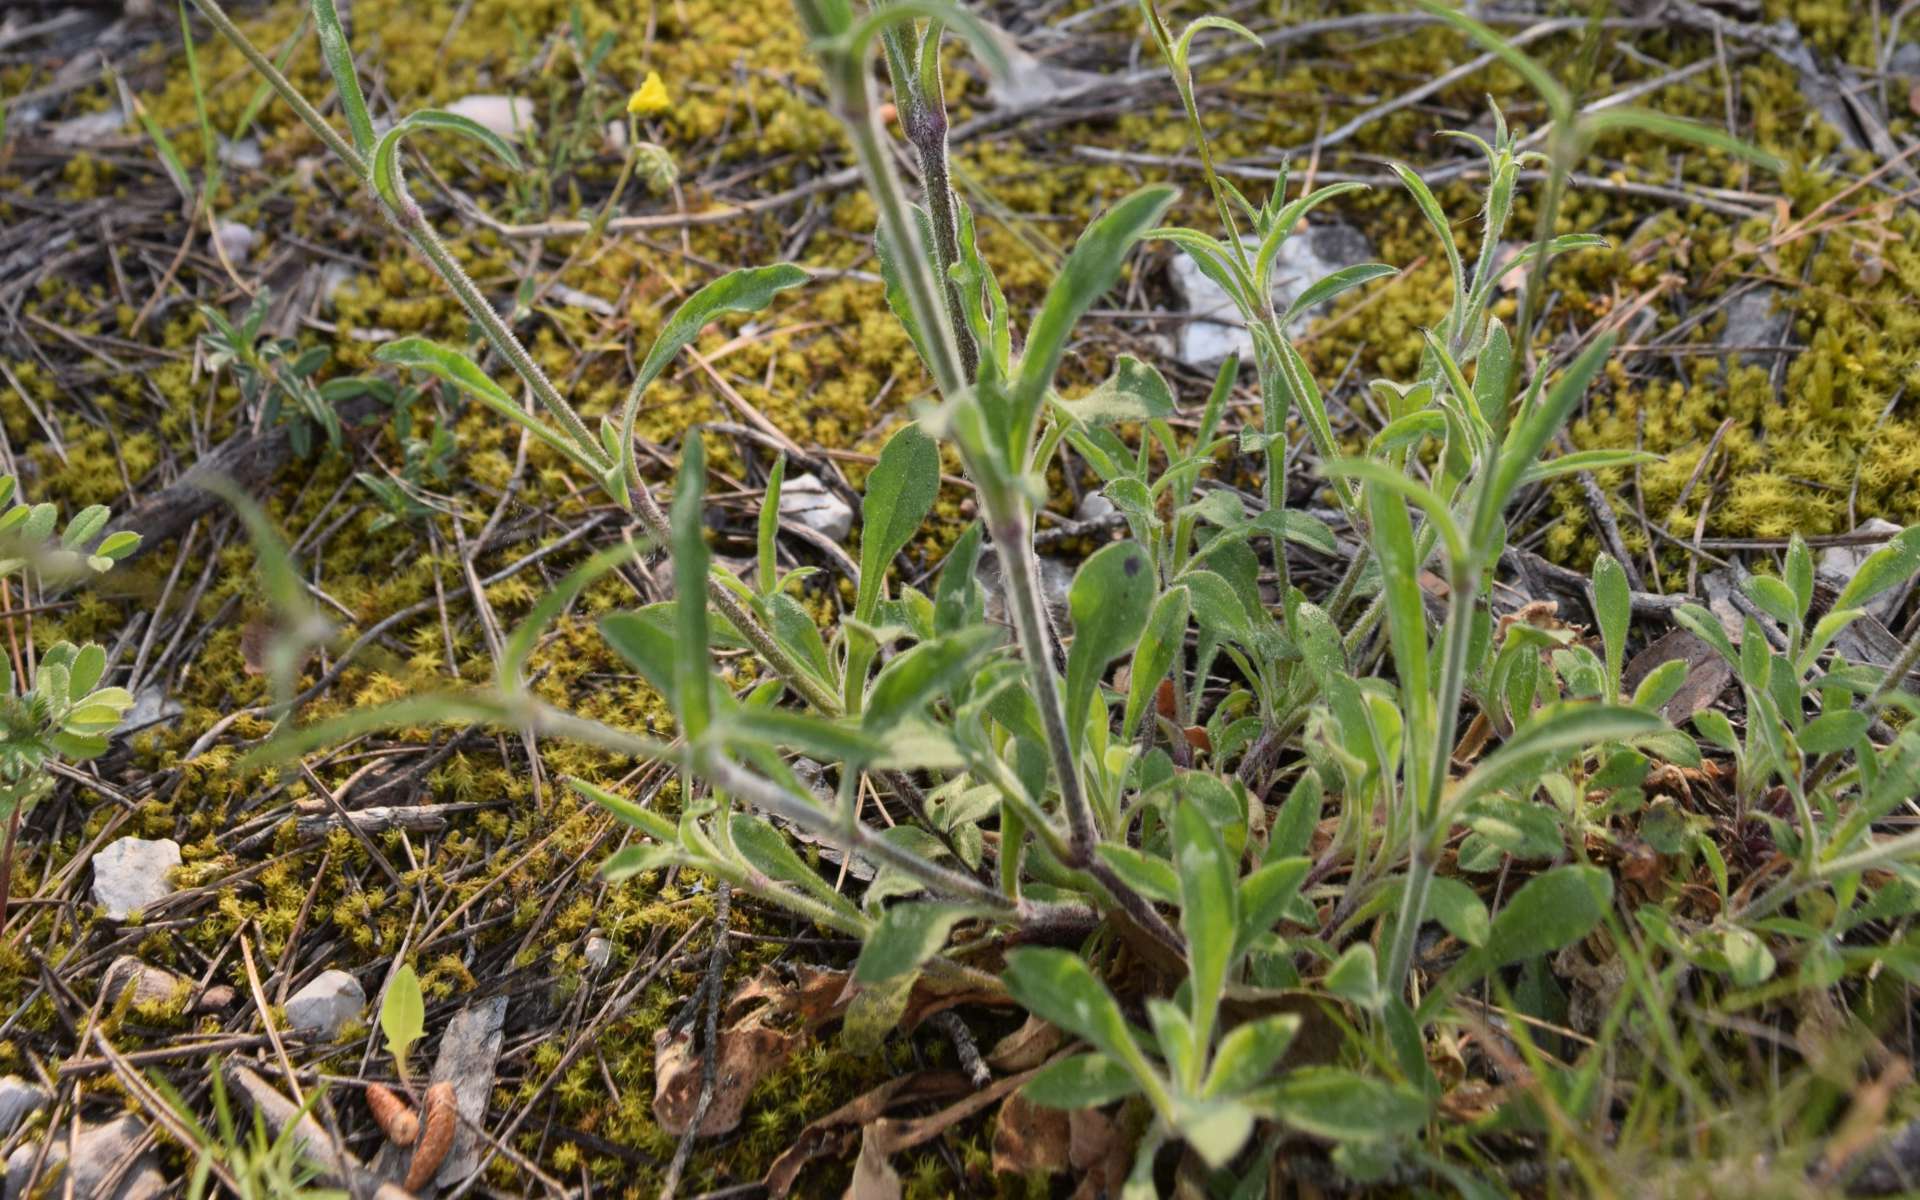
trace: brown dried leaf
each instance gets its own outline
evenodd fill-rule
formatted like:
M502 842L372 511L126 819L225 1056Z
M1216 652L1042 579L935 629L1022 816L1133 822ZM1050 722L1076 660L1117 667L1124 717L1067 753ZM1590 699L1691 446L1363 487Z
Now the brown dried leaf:
M986 1062L996 1070L1006 1073L1019 1072L1037 1067L1056 1051L1063 1041L1063 1034L1057 1027L1038 1017L1030 1015L1020 1027L1000 1040L986 1057Z
M713 1136L734 1130L741 1121L747 1096L761 1079L781 1067L802 1043L804 1036L768 1027L764 1010L758 1010L720 1034L720 1049L712 1099L699 1127L701 1136ZM663 1131L680 1137L691 1123L702 1086L704 1058L692 1052L692 1032L662 1029L655 1034L655 1066L656 1090L652 1113Z
M994 1172L1024 1175L1037 1172L1050 1176L1067 1170L1070 1160L1070 1124L1067 1110L1039 1106L1017 1092L1007 1098L1000 1108L992 1141L992 1168Z
M841 1155L852 1149L853 1131L864 1128L895 1107L961 1095L973 1090L973 1083L963 1071L922 1071L887 1081L803 1129L792 1145L772 1163L763 1182L772 1200L781 1200L789 1194L802 1169L816 1158Z
M1687 664L1687 679L1661 711L1676 726L1713 703L1733 680L1732 666L1709 645L1686 630L1675 629L1655 641L1631 659L1622 671L1622 688L1630 693L1654 670L1669 661L1680 660Z
M898 1200L902 1193L900 1178L889 1162L885 1153L879 1150L879 1139L874 1126L869 1126L863 1132L861 1151L856 1161L853 1176L844 1195L844 1200Z

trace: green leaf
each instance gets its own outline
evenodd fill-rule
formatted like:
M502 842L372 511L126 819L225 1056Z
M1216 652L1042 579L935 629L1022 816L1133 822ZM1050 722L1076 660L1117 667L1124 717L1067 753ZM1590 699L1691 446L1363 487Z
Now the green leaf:
M964 530L942 563L935 599L934 629L940 633L953 632L979 620L983 612L980 589L975 574L980 556L983 534L981 523L974 522Z
M734 851L748 864L769 878L798 886L807 893L849 916L856 916L858 911L849 899L835 890L819 873L807 865L794 850L789 840L767 821L748 813L735 812L729 817L727 831Z
M1381 984L1375 952L1371 943L1359 942L1349 948L1332 966L1323 980L1324 987L1334 995L1344 998L1366 1010L1376 1012L1384 1005L1387 995Z
M1612 555L1602 552L1595 561L1592 573L1592 584L1596 616L1603 638L1610 700L1618 695L1628 627L1631 616L1631 600L1629 584L1624 568Z
M521 406L463 354L420 337L409 336L386 343L374 351L375 360L391 365L423 371L456 387L479 400L491 410L525 429L545 443L598 478L608 465L598 461L599 447L587 449L557 432L545 422Z
M407 1057L410 1047L424 1035L424 999L420 981L411 965L402 964L390 979L381 1005L379 1020L387 1045L402 1079L406 1078Z
M601 618L599 625L603 640L645 678L647 682L667 700L669 707L678 710L678 685L675 670L676 640L673 633L652 615L644 611L640 612L622 612L609 614Z
M1263 1082L1286 1053L1299 1029L1302 1018L1293 1014L1272 1014L1242 1023L1226 1034L1214 1056L1203 1094L1208 1097L1237 1095Z
M363 155L370 153L374 145L373 128L364 97L357 78L351 52L333 0L312 0L311 7L324 59L336 85L348 123L354 147Z
M1461 805L1488 791L1505 785L1520 775L1539 757L1657 733L1669 727L1662 716L1626 705L1565 702L1543 707L1501 747L1481 762L1459 785L1452 802Z
M374 186L389 205L399 208L406 199L398 154L401 141L415 131L430 130L452 133L476 142L516 173L523 168L514 148L491 129L465 116L439 109L424 109L411 114L382 135L374 149L371 166Z
M1119 357L1113 375L1085 395L1076 399L1056 402L1075 419L1090 424L1109 424L1122 421L1139 421L1169 417L1174 411L1174 397L1171 389L1156 368L1124 353Z
M1217 1005L1226 985L1238 928L1236 869L1216 825L1197 803L1179 803L1173 812L1174 862L1180 887L1182 929L1187 941L1195 1041L1201 1047L1209 1044Z
M1798 733L1796 740L1803 752L1814 754L1838 753L1852 748L1864 736L1871 721L1869 713L1844 709L1837 711L1824 713L1808 722Z
M1533 467L1552 438L1564 425L1611 354L1617 335L1610 332L1601 336L1579 356L1547 390L1543 401L1520 413L1501 451L1490 500L1495 514L1502 510L1517 488L1526 471Z
M1100 1054L1078 1054L1049 1063L1033 1076L1020 1090L1031 1102L1047 1107L1074 1110L1101 1106L1137 1093L1141 1089L1126 1066Z
M1087 310L1116 284L1132 246L1161 219L1178 193L1168 185L1151 185L1128 195L1089 225L1059 270L1028 332L1024 354L1012 392L1011 428L1001 433L1011 461L1020 462L1042 399L1054 378L1073 327Z
M1179 883L1174 868L1164 859L1118 842L1102 841L1096 848L1096 853L1130 887L1156 902L1174 905L1179 903Z
M1239 910L1239 929L1236 941L1236 954L1243 953L1260 936L1269 932L1295 904L1300 895L1300 888L1310 868L1310 862L1306 857L1285 857L1268 862L1247 875L1240 883Z
M1128 693L1122 726L1123 735L1130 737L1140 728L1140 722L1155 699L1160 683L1165 680L1183 646L1191 596L1184 587L1175 587L1160 596L1155 603L1141 634L1131 662Z
M1249 1095L1249 1102L1279 1120L1304 1132L1340 1141L1368 1141L1391 1138L1416 1131L1425 1124L1429 1110L1425 1097L1415 1091L1337 1067L1304 1067L1288 1073L1282 1080Z
M629 390L621 420L621 445L627 472L634 472L634 430L641 398L648 387L684 347L696 339L704 327L719 316L729 312L757 312L765 308L779 292L800 285L810 278L806 271L789 263L735 270L706 285L680 305L662 329L645 358Z
M1308 312L1347 291L1377 279L1397 275L1397 268L1378 263L1363 263L1342 268L1318 280L1303 290L1282 315L1281 322L1283 327L1291 323L1299 314Z
M979 656L999 642L999 630L984 623L919 644L892 659L875 678L862 713L862 727L870 733L881 733L901 720L916 714L927 704L950 691L954 685L971 673Z
M510 691L521 687L520 675L541 634L581 592L609 572L646 551L650 544L643 541L636 543L621 543L598 552L542 596L509 636L496 670L497 683L502 688Z
M1069 649L1066 679L1067 715L1070 742L1076 753L1084 734L1090 706L1099 681L1110 663L1136 646L1151 613L1158 586L1149 554L1135 542L1111 543L1095 553L1077 572L1068 594L1075 638Z
M1582 865L1565 865L1546 872L1529 881L1511 896L1494 918L1484 946L1475 954L1486 971L1554 952L1587 935L1604 918L1614 894L1611 876L1601 868Z
M861 566L855 613L858 620L872 621L893 559L919 531L939 492L940 458L937 447L916 424L908 424L895 433L884 446L868 479L862 505Z
M1078 955L1060 949L1023 947L1009 952L1003 978L1014 999L1029 1011L1084 1040L1112 1058L1132 1066L1139 1053L1114 997Z
M707 588L710 557L704 534L703 506L705 479L704 444L697 428L685 436L681 464L671 505L672 556L674 571L675 642L673 648L673 674L676 711L684 736L691 742L705 733L711 716L713 674L708 641Z
M875 984L915 971L943 947L954 925L973 914L966 906L929 902L908 902L894 905L887 909L865 940L855 967L854 980L861 984Z
M1485 945L1490 934L1490 918L1485 905L1473 889L1458 879L1436 875L1430 881L1427 910L1451 934L1469 946L1478 947Z
M1911 579L1920 567L1920 525L1905 530L1864 560L1833 605L1835 611L1862 607L1872 598Z

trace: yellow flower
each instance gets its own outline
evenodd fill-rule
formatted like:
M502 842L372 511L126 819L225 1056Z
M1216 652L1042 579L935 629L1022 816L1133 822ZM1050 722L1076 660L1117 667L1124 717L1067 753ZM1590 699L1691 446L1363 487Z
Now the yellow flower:
M627 106L627 112L639 116L651 116L667 111L671 106L671 101L665 85L658 72L649 72L641 86L631 94Z

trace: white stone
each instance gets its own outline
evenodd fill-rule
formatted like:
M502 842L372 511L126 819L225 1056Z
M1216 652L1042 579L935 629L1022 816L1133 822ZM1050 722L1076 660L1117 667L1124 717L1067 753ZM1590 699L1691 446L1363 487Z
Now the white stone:
M135 731L173 723L185 710L179 701L169 696L159 684L149 684L136 692L133 705L128 711L122 726L122 731Z
M1075 520L1083 523L1101 521L1117 511L1115 504L1103 494L1097 491L1084 494L1076 508L1074 515Z
M0 1076L0 1138L6 1137L29 1115L45 1105L51 1097L45 1089L16 1075Z
M102 988L109 1005L117 1003L125 992L131 989L133 1002L139 1005L165 1003L184 993L188 980L168 970L147 964L131 954L115 958L103 976Z
M107 1123L82 1127L70 1144L63 1128L48 1144L37 1190L53 1196L71 1195L76 1200L151 1200L166 1193L167 1182L152 1151L140 1153L122 1173L121 1166L132 1155L146 1130L139 1118L129 1115ZM5 1200L23 1200L41 1147L31 1142L18 1147L7 1160ZM61 1179L61 1170L72 1157L70 1175ZM120 1183L110 1190L106 1185L117 1177Z
M532 101L524 97L478 94L464 97L448 105L447 111L469 118L502 138L515 139L535 131L534 111Z
M1822 580L1838 590L1844 589L1853 579L1866 559L1883 547L1883 542L1856 546L1831 546L1820 552L1816 570ZM1905 589L1896 586L1868 602L1865 607L1870 614L1884 622L1891 618L1904 598ZM1858 525L1853 532L1863 534L1883 534L1890 538L1902 531L1902 526L1881 518L1872 518Z
M171 839L148 840L126 836L110 844L94 855L92 864L94 869L93 898L108 919L123 922L134 912L149 908L173 892L170 873L181 865L180 846Z
M250 256L258 238L257 233L250 227L242 223L228 220L220 220L216 225L210 240L227 259L235 263L242 263Z
M596 972L602 970L610 963L614 946L605 937L596 932L589 935L584 945L584 956L590 968Z
M1022 47L1012 34L996 26L986 25L986 29L1006 60L1007 72L990 74L987 83L988 98L997 108L1037 108L1073 97L1110 83L1108 76L1051 64Z
M283 1007L289 1028L331 1039L337 1037L349 1022L358 1019L365 1010L366 996L360 984L350 973L330 968L287 999Z
M48 130L48 139L55 144L67 146L85 146L98 144L118 137L125 129L126 119L117 108L100 112L86 114L56 122Z
M781 515L818 532L836 542L842 542L850 535L853 521L853 510L838 496L829 490L815 475L808 473L785 480L781 489L780 504Z
M229 167L246 170L257 169L262 166L264 159L259 142L253 138L244 138L234 142L223 138L218 143L217 154L220 162Z
M1176 353L1182 362L1203 367L1217 364L1237 352L1244 362L1251 359L1255 345L1236 307L1224 289L1201 272L1186 253L1177 253L1171 264L1171 282L1185 303L1191 318L1181 329ZM1311 285L1340 269L1368 261L1373 251L1365 236L1351 226L1336 223L1310 227L1287 238L1276 255L1273 275L1275 304L1282 312ZM1289 332L1298 332L1323 307L1300 314L1289 327ZM1247 241L1250 256L1257 251L1257 243Z
M1749 348L1731 355L1735 365L1771 368L1778 355L1758 348L1778 345L1786 341L1792 329L1793 313L1777 306L1782 289L1768 285L1745 291L1727 306L1727 323L1719 341L1722 346Z

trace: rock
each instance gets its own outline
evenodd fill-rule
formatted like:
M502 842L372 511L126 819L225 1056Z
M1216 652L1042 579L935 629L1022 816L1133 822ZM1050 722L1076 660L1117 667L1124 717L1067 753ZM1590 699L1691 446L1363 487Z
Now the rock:
M173 723L184 711L184 706L177 700L169 696L159 684L149 684L136 692L133 704L126 714L120 732L124 733Z
M47 1090L16 1075L0 1076L0 1139L8 1136L28 1116L47 1104L52 1097Z
M85 114L53 123L48 129L47 138L57 145L76 147L95 145L117 138L125 129L126 119L117 108L100 112Z
M108 1005L116 1004L131 989L133 1003L137 1005L166 1004L185 994L191 987L190 981L164 968L147 964L132 955L123 955L114 960L103 975L102 990Z
M1782 292L1778 287L1762 286L1742 293L1728 304L1726 325L1720 340L1721 345L1733 348L1729 356L1736 366L1772 367L1777 356L1771 352L1754 348L1780 345L1788 339L1793 321L1793 313L1777 307L1776 303Z
M587 938L584 947L584 956L590 969L596 972L603 970L610 963L613 951L612 943L597 931L592 931Z
M1176 354L1184 362L1201 368L1216 365L1233 352L1250 361L1254 351L1253 340L1227 292L1201 272L1189 256L1178 253L1171 263L1171 283L1183 300L1190 318L1180 332ZM1372 247L1364 235L1349 225L1334 223L1314 226L1285 240L1277 254L1274 271L1274 300L1282 311L1307 288L1335 271L1371 260ZM1323 306L1299 315L1288 329L1296 333L1308 320L1324 311ZM1250 254L1258 245L1248 240Z
M1866 559L1881 548L1884 543L1853 546L1835 546L1824 549L1820 554L1817 563L1817 573L1821 580L1842 591L1855 576ZM1889 623L1905 598L1907 588L1895 587L1868 602L1865 609L1884 624ZM1853 532L1863 534L1883 534L1891 537L1901 532L1903 527L1881 518L1872 518L1858 525Z
M168 1185L155 1154L150 1149L133 1156L146 1130L139 1118L129 1115L107 1123L83 1126L71 1140L59 1135L49 1144L34 1192L54 1196L72 1195L73 1200L152 1200L166 1193ZM26 1195L40 1147L30 1143L18 1147L7 1160L5 1200L22 1200ZM70 1169L58 1183L53 1182L71 1158ZM108 1188L109 1182L118 1179L117 1186ZM123 1171L121 1164L133 1160Z
M194 1011L204 1013L224 1011L232 1006L238 997L234 987L226 985L214 985L203 991L194 1004Z
M854 515L852 510L839 496L828 490L815 474L807 473L785 480L782 487L779 505L781 515L817 532L836 542L843 542L850 534Z
M221 163L229 167L246 170L259 169L263 164L263 154L258 140L253 138L244 138L237 141L230 141L223 138L218 141L217 155Z
M337 1038L348 1023L359 1018L365 1010L366 996L359 982L347 972L330 968L287 999L283 1006L289 1029L315 1034L327 1040Z
M258 239L257 233L250 227L242 223L228 220L221 220L216 225L210 239L210 247L234 263L244 262L250 255Z
M1003 54L1008 68L1004 75L990 74L987 83L988 98L996 107L1017 109L1036 108L1059 102L1109 84L1109 78L1101 74L1053 65L1025 49L1010 32L987 24L986 29Z
M1037 572L1043 599L1054 630L1064 638L1071 626L1068 598L1076 567L1061 560L1036 556ZM1011 625L1012 617L1006 606L1002 571L996 548L989 546L983 551L977 575L986 592L986 616L991 621Z
M447 111L469 118L502 138L517 139L524 134L532 134L536 129L532 102L524 97L479 94L466 96L448 105Z
M1076 521L1084 523L1100 521L1115 513L1117 509L1113 502L1103 494L1097 491L1084 494L1076 508L1074 515Z
M109 844L94 855L92 864L94 869L93 898L108 920L123 921L134 913L151 907L175 891L168 875L182 864L180 846L171 839L150 840L126 837Z
M547 288L547 295L553 300L564 306L586 310L604 317L616 316L617 310L613 303L603 298L584 291L561 284L557 284Z

